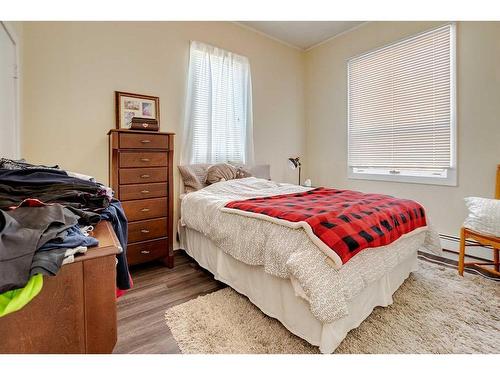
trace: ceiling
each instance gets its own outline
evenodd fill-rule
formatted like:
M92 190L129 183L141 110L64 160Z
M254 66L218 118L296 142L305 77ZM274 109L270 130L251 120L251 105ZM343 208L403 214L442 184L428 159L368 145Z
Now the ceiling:
M358 26L365 22L357 21L244 21L238 23L285 43L300 49L306 50L324 41Z

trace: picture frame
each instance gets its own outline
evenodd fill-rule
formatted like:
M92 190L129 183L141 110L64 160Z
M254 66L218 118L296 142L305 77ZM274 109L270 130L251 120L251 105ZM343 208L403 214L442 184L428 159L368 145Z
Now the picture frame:
M147 95L131 93L127 92L115 91L116 124L116 129L130 129L131 127L132 118L137 117L157 122L159 129L160 116L159 101L159 97Z

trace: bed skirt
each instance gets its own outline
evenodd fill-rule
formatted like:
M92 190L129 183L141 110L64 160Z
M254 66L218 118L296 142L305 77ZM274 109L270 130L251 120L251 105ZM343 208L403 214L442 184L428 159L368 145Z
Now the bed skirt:
M278 320L291 332L318 347L322 353L333 353L349 331L359 326L370 314L376 306L387 306L393 303L392 295L401 285L411 272L417 270L417 249L407 258L377 281L370 284L354 298L348 302L349 314L331 323L322 323L312 315L307 301L297 294L291 280L279 278L266 273L262 266L253 266L240 262L220 249L212 241L196 230L184 227L180 232L181 236L181 243L188 254L197 261L199 265L212 273L216 279L226 284L245 296L265 314Z

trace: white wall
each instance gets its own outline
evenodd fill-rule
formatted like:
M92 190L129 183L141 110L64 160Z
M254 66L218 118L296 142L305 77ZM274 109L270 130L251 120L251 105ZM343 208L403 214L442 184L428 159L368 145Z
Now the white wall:
M306 53L306 92L307 162L308 176L312 178L314 184L388 194L417 200L426 206L431 221L440 233L457 236L466 214L463 198L472 195L476 196L493 197L495 171L500 159L500 22L459 22L457 28L458 134L458 187L358 180L347 179L347 83L346 62L350 57L397 40L442 24L438 22L370 22L353 31L338 37Z

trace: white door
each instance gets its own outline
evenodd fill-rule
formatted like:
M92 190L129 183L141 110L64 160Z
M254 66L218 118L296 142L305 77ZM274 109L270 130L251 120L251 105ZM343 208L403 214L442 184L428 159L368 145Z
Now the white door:
M15 159L19 159L18 123L17 125L17 79L16 44L3 23L0 22L0 157L5 157Z

